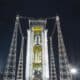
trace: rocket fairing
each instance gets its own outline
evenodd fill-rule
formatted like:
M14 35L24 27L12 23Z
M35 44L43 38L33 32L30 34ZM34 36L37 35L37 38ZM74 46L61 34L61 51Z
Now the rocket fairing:
M27 45L27 51L26 54L27 54L26 58L27 56L26 61L26 74L25 77L26 75L26 80L49 80L49 71L48 56L48 51L47 47L48 49L47 36L47 31L45 27L46 27L46 20L29 20L29 29L27 31L28 36Z

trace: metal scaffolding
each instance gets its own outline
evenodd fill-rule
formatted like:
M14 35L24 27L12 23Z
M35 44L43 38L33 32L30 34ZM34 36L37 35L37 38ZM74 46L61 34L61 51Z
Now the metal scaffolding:
M50 58L50 64L49 62L50 66L50 80L57 80L57 77L55 64L54 54L53 50L52 37L50 37L50 54L49 52Z
M27 53L26 51L27 55L25 61L27 62L26 64L27 68L25 72L25 76L26 78L25 80L34 80L35 78L32 79L32 76L30 76L34 73L29 71L32 71L31 69L32 69L31 63L32 63L30 59L32 58L33 60L32 56L33 54L31 50L32 50L33 45L31 43L33 42L31 41L32 39L34 43L36 41L38 42L41 44L42 48L43 51L41 51L42 59L43 57L42 64L44 66L40 68L45 68L40 70L43 71L42 74L43 79L38 78L36 79L42 80L58 80L57 76L60 78L59 80L72 80L70 72L69 62L68 60L66 51L64 43L62 34L60 26L59 16L57 16L52 18L50 19L55 19L56 17L56 24L58 36L58 48L59 64L59 73L60 73L58 76L56 68L54 53L53 50L53 46L52 37L54 33L53 31L52 34L49 40L50 42L48 43L50 43L49 47L48 47L47 43L48 45L47 38L47 31L45 23L46 20L41 20L37 23L34 24L34 25L33 24L35 21L35 20L32 20L34 21L30 24L30 22L29 21L29 26L30 28L30 29L33 28L31 29L33 30L31 30L26 31L28 32L28 39L27 43L28 47L25 49L27 49ZM17 16L16 18L14 31L13 34L11 43L10 50L8 57L7 63L5 68L3 80L24 80L24 79L23 72L24 74L24 70L23 68L25 64L24 65L23 57L24 53L23 55L24 51L24 38L21 27L19 19L21 17ZM19 56L18 66L16 66L17 64L16 57L17 59L17 47L18 43L17 45L18 35L18 30L20 31L21 37L21 46ZM50 52L48 55L48 48L50 47ZM36 44L39 49L38 45L40 44ZM48 60L49 58L49 63L48 64ZM34 70L33 71L35 71L35 69L33 66ZM33 34L33 33L34 32L36 35ZM34 27L34 26L35 24L36 27ZM42 43L39 42L43 41ZM37 26L36 25L36 24L39 25ZM33 31L32 33L31 31L34 30ZM36 31L37 29L38 31L38 32ZM31 26L30 25L31 25L33 26L31 27ZM38 21L36 20L36 21L36 22ZM44 26L44 30L43 28ZM29 48L29 52L28 50ZM29 74L31 73L31 75ZM39 31L40 30L42 31ZM33 38L32 36L33 35ZM34 39L36 40L33 40ZM35 43L34 44L35 46ZM49 54L49 57L48 56Z
M24 47L24 37L22 36L21 48L20 51L21 49L20 54L19 61L18 65L17 76L16 80L23 80L23 53L24 49L23 51Z
M57 30L58 36L58 46L59 60L59 68L60 72L59 70L60 74L60 80L72 80L71 77L69 64L66 51L64 43L62 34L60 26L59 16L57 16L56 19Z
M15 80L16 76L16 58L17 44L17 40L18 26L19 19L20 18L16 17L15 26L12 39L9 53L8 58L8 59L5 70L3 79L6 80Z

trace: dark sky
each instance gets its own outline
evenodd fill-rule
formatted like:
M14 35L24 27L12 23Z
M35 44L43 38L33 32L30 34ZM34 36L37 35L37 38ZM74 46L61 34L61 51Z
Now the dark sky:
M76 67L80 70L80 1L78 0L0 0L0 71L4 65L9 49L11 38L12 33L14 25L15 18L17 14L24 16L31 17L43 17L47 16L45 17L55 16L57 14L60 16L61 20L61 25L63 33L63 35L66 47L67 47L67 51L70 57L71 63L72 65Z

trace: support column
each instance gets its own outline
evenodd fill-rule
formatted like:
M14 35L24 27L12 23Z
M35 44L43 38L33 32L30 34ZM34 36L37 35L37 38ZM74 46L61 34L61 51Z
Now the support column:
M27 47L26 51L27 49L26 54L26 69L25 74L26 80L30 80L30 54L31 44L30 40L31 42L31 37L30 32L31 34L30 30L27 30L27 35L28 33L27 37L28 35L27 40Z
M20 54L18 66L17 75L17 79L15 80L23 80L23 57L24 45L24 37L22 35L21 47L20 51L21 49Z
M47 34L47 30L44 30L43 34L42 32L42 42L43 40L42 45L42 50L43 48L42 52L43 50L42 54L43 58L42 56L43 60L42 58L43 62L42 60L43 64L43 80L49 80L49 64L48 59L49 61L48 56L48 47Z
M60 80L72 80L71 77L69 64L66 51L64 43L62 34L60 26L59 16L56 17L56 22L58 35L58 46L59 58L59 62L60 76Z
M50 58L50 80L57 80L57 77L55 64L54 54L53 49L52 37L50 37L50 54L49 52Z
M9 53L8 58L7 64L6 65L3 79L6 80L15 80L16 74L16 58L17 44L17 37L18 33L19 21L19 16L16 17L16 18L14 31L13 34L11 44Z

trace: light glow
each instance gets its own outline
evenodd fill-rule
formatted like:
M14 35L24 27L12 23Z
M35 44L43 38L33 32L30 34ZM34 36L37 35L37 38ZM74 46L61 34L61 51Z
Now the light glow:
M72 68L70 71L71 74L77 74L77 72L78 72L76 68Z

